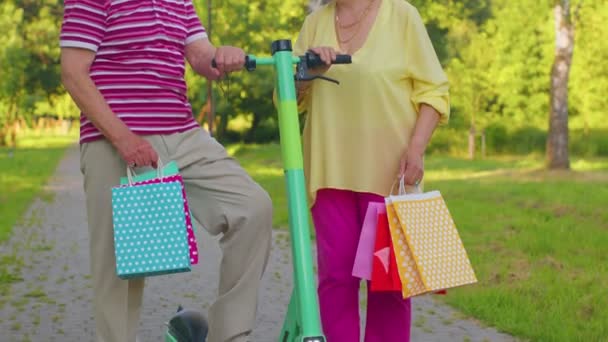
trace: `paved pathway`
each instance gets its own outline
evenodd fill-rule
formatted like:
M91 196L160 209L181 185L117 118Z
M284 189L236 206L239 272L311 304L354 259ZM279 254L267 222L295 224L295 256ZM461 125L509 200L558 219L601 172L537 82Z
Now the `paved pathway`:
M88 273L87 230L85 222L84 197L79 169L78 148L70 148L46 190L53 196L46 196L34 202L22 223L15 227L12 239L0 249L0 257L14 257L19 261L15 267L15 273L24 279L12 286L9 296L0 297L0 342L30 341L41 342L74 342L93 341L93 322L91 316L91 287ZM220 252L215 239L199 231L201 262L192 273L152 278L147 283L141 329L141 342L162 341L164 323L173 313L178 303L191 307L208 308L214 297ZM427 297L414 299L414 311L412 341L489 341L510 342L515 340L492 329L483 327L474 320L465 319L455 311ZM290 251L286 234L277 231L268 270L264 278L257 326L251 340L255 342L274 342L279 333L291 289Z

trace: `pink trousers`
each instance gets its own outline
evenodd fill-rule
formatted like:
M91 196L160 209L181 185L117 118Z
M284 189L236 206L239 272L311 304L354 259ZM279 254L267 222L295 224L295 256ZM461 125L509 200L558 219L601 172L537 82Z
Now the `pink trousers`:
M323 330L328 342L360 342L359 292L360 280L352 276L352 270L362 224L369 202L383 202L383 197L373 194L331 189L318 190L315 203L312 209L312 217L315 224L318 259L318 267L319 285L318 290ZM406 342L410 341L411 315L411 300L404 300L399 292L370 292L368 285L365 342Z

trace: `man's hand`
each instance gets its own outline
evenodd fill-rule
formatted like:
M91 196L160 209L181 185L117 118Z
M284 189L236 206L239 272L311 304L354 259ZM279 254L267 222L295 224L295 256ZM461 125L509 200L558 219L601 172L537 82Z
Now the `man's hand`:
M218 78L231 72L240 70L244 67L246 55L242 49L230 46L222 46L217 48L214 56L216 67L213 69Z
M212 45L208 39L200 39L192 42L186 46L186 58L188 62L197 73L211 80L216 80L222 77L227 73L239 70L244 67L245 59L245 54L243 50L235 47L228 46L224 46L217 48ZM215 59L217 66L212 68L212 60Z
M139 167L150 166L154 168L158 167L157 162L159 158L157 153L150 143L143 138L131 132L129 132L126 136L118 140L112 142L121 157L129 167Z

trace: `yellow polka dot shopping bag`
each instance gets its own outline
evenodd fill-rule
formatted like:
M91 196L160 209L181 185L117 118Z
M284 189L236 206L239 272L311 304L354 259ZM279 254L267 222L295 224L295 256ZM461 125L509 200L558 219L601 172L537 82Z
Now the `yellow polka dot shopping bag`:
M126 279L191 271L191 264L187 230L185 203L183 195L183 186L181 181L175 177L164 177L162 164L157 167L157 175L161 182L147 183L134 183L132 170L127 167L128 184L112 188L113 221L116 263L116 270L119 278Z
M406 194L403 179L400 179L399 195L395 196L391 195L385 198L389 226L397 261L399 274L402 284L402 295L406 298L455 287L472 284L477 282L475 274L454 222L442 196L438 190L424 193Z

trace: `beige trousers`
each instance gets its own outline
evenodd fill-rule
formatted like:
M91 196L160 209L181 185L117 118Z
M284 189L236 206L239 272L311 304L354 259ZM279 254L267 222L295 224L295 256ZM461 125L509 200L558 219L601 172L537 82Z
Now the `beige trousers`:
M210 308L209 317L210 332L208 342L246 341L254 325L260 281L268 259L271 241L272 207L268 194L248 176L235 160L228 156L224 148L204 130L198 128L187 132L169 135L146 136L164 162L175 161L178 165L185 184L190 207L194 218L213 235L223 234L219 242L223 253L220 269L218 298ZM111 201L111 190L126 173L126 166L112 145L104 139L81 145L81 169L84 175L84 182L90 239L90 254L92 278L94 287L94 312L98 342L135 342L143 295L144 279L121 280L116 276Z

